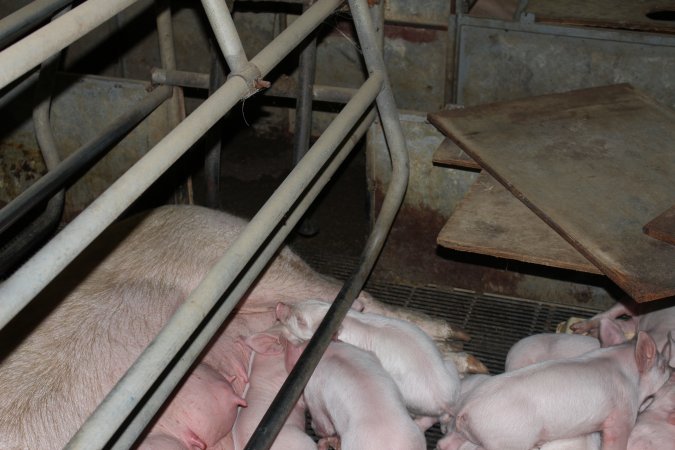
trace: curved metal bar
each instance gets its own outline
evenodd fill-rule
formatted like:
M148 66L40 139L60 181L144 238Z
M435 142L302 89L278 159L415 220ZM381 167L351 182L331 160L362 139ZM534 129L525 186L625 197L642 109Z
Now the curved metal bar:
M102 132L60 163L57 156L55 162L47 163L52 169L13 200L0 211L0 234L19 220L34 207L52 195L73 179L76 174L94 164L110 150L112 146L127 134L141 121L171 96L172 87L163 86L156 89L136 104L134 108L113 120ZM51 140L54 146L52 135L44 129L49 125L42 116L45 112L38 114L37 123L44 123L37 126L36 130L41 136L41 148Z
M0 274L4 274L15 266L14 265L40 244L58 225L62 216L65 202L65 190L61 189L50 198L44 210L34 219L9 239L8 243L2 246L0 250ZM61 52L49 58L42 64L39 74L39 79L35 91L36 105L33 110L33 123L37 143L48 171L54 170L60 162L60 157L51 126L50 113L55 81L55 74L60 61ZM55 15L53 20L68 12L71 8L69 3L65 8ZM0 236L3 230L0 226Z

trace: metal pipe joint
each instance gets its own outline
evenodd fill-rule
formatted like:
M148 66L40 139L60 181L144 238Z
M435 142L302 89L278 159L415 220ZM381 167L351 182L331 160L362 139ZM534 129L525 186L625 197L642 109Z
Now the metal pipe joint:
M269 88L272 84L268 81L264 80L260 69L253 63L249 61L243 65L240 71L230 73L227 78L228 80L234 77L239 77L244 80L249 89L246 99L261 90Z

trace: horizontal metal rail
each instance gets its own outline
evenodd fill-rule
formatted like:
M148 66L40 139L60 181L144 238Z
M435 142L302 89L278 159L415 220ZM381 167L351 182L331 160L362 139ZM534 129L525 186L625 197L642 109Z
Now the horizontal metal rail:
M250 87L242 77L232 77L185 119L83 211L25 264L0 286L0 329L4 326L22 309L104 229L109 225L188 149L193 145L228 111L242 98L250 95ZM251 61L264 76L300 42L340 4L341 0L321 0L295 21Z
M104 22L133 4L136 0L87 0L66 14L44 26L2 51L0 55L0 89L1 89L44 61L49 57L57 53Z
M73 0L34 0L25 6L0 20L0 49L31 29L63 7L73 2Z
M148 115L171 96L171 87L163 86L158 88L134 105L132 109L118 117L105 127L98 136L90 140L38 180L8 204L0 210L0 234L6 230L27 213L67 184L80 172L89 168L108 152L115 143L121 139Z
M162 84L201 89L209 89L209 74L196 72L184 71L173 71L157 68L152 69L152 82L156 84ZM352 88L314 84L312 87L312 97L314 101L319 101L346 104L355 93L356 89ZM262 93L267 96L296 99L297 85L295 80L288 76L281 76L271 87Z

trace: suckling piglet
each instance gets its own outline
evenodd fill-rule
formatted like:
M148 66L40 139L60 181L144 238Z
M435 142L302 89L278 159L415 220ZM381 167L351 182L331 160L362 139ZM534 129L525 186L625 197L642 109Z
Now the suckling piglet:
M319 436L324 438L319 444L319 449L327 449L327 442L334 442L339 439L341 450L421 450L426 448L425 438L406 410L396 385L373 354L343 342L331 342L305 388L303 397L312 417L312 426ZM286 355L287 370L290 371L307 345L295 346L288 343Z
M459 392L460 382L458 372L452 363L445 363L431 338L416 326L406 321L350 310L336 334L337 339L365 350L373 352L396 383L410 412L418 417L434 417L445 420L452 415ZM309 339L315 331L330 307L327 303L316 300L308 300L300 303L289 305L282 303L276 305L277 318L288 327L289 331L301 339Z
M286 342L283 337L283 331L280 326L276 325L271 328L238 341L234 345L247 345L252 351L249 367L248 384L244 395L249 406L240 409L232 431L234 450L243 449L271 404L288 375L285 362ZM317 450L317 445L305 431L305 414L306 408L303 401L299 400L291 412L271 447L272 450Z
M229 433L234 423L239 406L246 406L246 402L233 391L230 382L207 364L199 363L177 392L175 397L178 401L173 402L164 410L146 438L138 448L144 450L205 449L214 445Z
M670 343L664 346L662 357L649 333L639 332L636 341L594 350L572 359L547 361L496 376L484 382L471 392L462 404L456 418L456 430L471 441L489 450L529 450L548 441L578 437L598 431L602 431L602 450L625 450L630 431L634 424L640 407L646 398L655 393L671 375L667 362L670 356ZM607 337L600 340L611 344L611 334ZM600 326L601 337L605 327Z
M598 339L590 336L575 334L549 333L543 333L525 337L512 346L507 355L505 363L505 371L508 372L540 362L549 360L569 358L579 356L586 352L600 348L600 343Z

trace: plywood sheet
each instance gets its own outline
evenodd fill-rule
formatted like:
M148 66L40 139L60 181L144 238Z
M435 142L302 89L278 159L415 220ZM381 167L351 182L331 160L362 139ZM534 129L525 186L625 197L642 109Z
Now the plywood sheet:
M603 272L637 301L650 301L675 295L675 246L649 237L642 232L643 225L671 206L675 185L675 113L628 85L624 84L575 91L430 114L428 119L513 193Z
M453 167L457 167L474 170L480 170L480 166L463 151L459 146L449 139L445 138L441 143L433 155L432 159L434 164L436 164Z
M443 228L436 241L439 245L448 248L566 269L595 273L602 273L535 214L488 174L483 172L478 177Z
M533 13L537 22L571 25L626 29L655 32L670 33L675 32L675 8L671 0L592 0L528 0L526 12Z
M654 238L662 240L671 244L675 245L675 205L652 220L644 226L643 231L648 235Z

